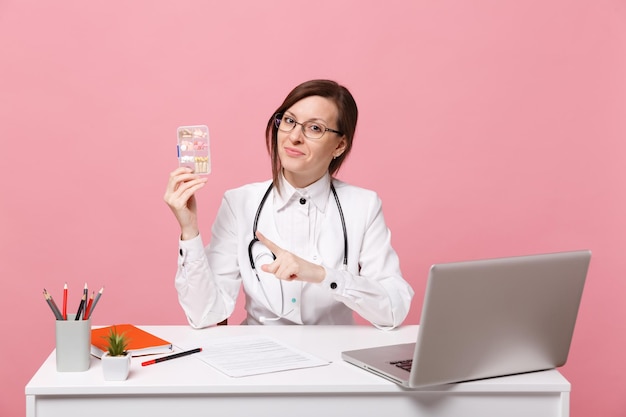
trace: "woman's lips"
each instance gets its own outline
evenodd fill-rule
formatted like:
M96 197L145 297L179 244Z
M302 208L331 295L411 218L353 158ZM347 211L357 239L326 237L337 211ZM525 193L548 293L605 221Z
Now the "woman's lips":
M286 154L289 156L296 157L304 155L304 153L294 148L285 147L284 149Z

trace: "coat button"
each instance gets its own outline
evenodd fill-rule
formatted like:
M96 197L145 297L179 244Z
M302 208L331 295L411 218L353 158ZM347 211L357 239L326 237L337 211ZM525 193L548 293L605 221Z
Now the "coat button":
M183 252L182 248L178 250L180 251L179 252L180 256L183 256Z
M301 205L304 205L306 203L306 199L304 198L300 198L300 199L299 201Z
M335 282L331 282L333 283L330 283L330 288L334 290L335 289L337 288L337 284Z

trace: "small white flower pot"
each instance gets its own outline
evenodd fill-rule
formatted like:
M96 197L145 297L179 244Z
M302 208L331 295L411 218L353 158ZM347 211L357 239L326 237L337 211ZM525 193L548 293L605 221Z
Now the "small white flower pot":
M104 379L110 381L121 381L126 380L129 374L131 361L131 354L128 353L124 356L109 356L108 352L105 352L101 359Z

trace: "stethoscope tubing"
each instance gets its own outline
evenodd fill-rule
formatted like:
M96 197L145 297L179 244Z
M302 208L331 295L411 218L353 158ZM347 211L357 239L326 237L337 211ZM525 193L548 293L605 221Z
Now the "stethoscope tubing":
M248 254L251 267L261 287L262 292L271 310L272 308L269 299L258 274L252 252L252 249L255 243L259 242L256 234L259 218L265 203L269 195L273 188L273 183L270 183L261 200L256 212L253 224L253 237L248 246ZM347 271L348 259L348 247L347 230L344 216L341 204L334 186L331 181L330 187L333 194L339 212L344 240L343 268ZM281 313L279 314L273 311L274 314L278 314L276 318L260 320L263 321L269 320L276 320L281 319L290 314L292 310L288 313L284 313L284 299L282 281L279 283L281 292ZM273 252L272 256L275 261L276 257Z
M250 264L257 278L260 282L256 269L256 267L252 253L252 248L255 243L259 241L256 235L257 228L260 215L263 207L273 187L273 183L272 182L264 194L256 212L253 225L253 238L250 242L248 248L248 252ZM273 259L276 259L275 255L272 252Z
M255 214L252 233L253 237L248 246L248 252L250 264L258 279L260 281L256 270L256 267L252 253L252 248L255 243L259 241L256 234L259 218L265 203L273 187L273 183L270 184L263 196ZM333 194L339 213L341 222L344 241L344 252L342 265L344 269L347 269L348 261L348 246L347 231L345 219L340 201L334 186L331 181L330 188ZM276 259L275 254L272 253L273 259Z

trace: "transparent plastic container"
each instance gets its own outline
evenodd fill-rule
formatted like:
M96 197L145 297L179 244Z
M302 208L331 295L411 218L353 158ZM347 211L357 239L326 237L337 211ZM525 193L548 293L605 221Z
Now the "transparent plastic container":
M196 174L209 174L211 171L211 167L209 133L208 127L204 125L194 125L192 126L180 126L177 130L177 137L178 139L177 150L179 162L179 166L184 166L193 169Z

